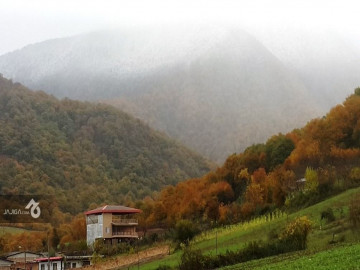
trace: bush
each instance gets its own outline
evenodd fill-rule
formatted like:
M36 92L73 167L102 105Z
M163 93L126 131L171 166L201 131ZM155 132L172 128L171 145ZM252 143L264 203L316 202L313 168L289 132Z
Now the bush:
M96 264L102 261L102 259L100 255L98 253L94 252L92 255L91 260L91 264Z
M327 209L321 212L321 220L325 219L328 223L329 222L335 221L335 217L332 209L330 208Z
M181 220L176 224L175 229L175 240L176 240L183 244L188 245L190 240L195 236L198 231L191 221L187 220Z
M181 260L179 265L179 269L182 270L201 270L206 269L205 266L205 257L201 252L200 250L193 250L189 248L186 248L183 253L181 257Z
M69 255L77 256L81 255L85 255L91 251L87 245L87 244L86 240L78 240L80 241L75 241L61 245L60 246L61 251ZM55 251L53 250L49 252L53 252L55 255Z
M103 241L99 240L94 242L94 252L100 255L109 256L111 256L122 253L126 253L130 251L131 245L128 243L119 243L115 245L105 244Z
M289 223L285 229L280 236L280 240L284 241L284 245L290 250L294 250L305 249L306 247L307 237L309 233L311 230L311 222L306 216L295 219L293 222Z

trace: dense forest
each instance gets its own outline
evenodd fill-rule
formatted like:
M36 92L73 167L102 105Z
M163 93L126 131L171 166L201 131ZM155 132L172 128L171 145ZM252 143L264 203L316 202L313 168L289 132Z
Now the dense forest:
M65 99L61 101L42 92L33 92L16 83L0 78L0 85L0 174L1 194L50 194L55 198L58 206L53 209L51 223L44 227L50 233L51 245L60 249L86 250L86 229L84 215L80 213L84 209L111 203L121 203L142 209L139 219L140 229L159 228L174 229L185 225L199 229L245 221L255 216L273 212L276 208L288 212L310 205L339 192L360 185L360 88L355 89L355 93L347 98L344 103L335 107L324 117L311 120L304 127L285 134L274 135L263 144L252 145L242 153L230 155L223 165L209 172L209 164L200 157L147 127L139 121L107 105L78 102ZM0 251L10 251L20 243L33 251L44 249L46 245L46 232L34 232L0 237ZM162 188L157 194L151 191ZM184 178L189 180L177 183Z
M33 92L19 84L0 77L0 194L44 194L54 196L61 212L75 214L102 203L126 204L145 197L167 185L176 183L189 178L201 176L210 170L211 163L165 136L153 130L140 121L108 105L79 102L67 99L59 100L42 92Z
M286 135L280 134L270 137L266 143L249 146L243 153L230 155L222 166L200 178L191 179L163 189L156 199L148 198L136 205L143 209L143 227L155 226L174 227L181 220L191 220L199 224L228 224L247 220L252 217L273 211L279 208L285 211L292 211L317 202L327 197L360 184L360 88L356 88L354 94L348 97L343 104L335 106L326 116L311 121L301 129L296 129Z

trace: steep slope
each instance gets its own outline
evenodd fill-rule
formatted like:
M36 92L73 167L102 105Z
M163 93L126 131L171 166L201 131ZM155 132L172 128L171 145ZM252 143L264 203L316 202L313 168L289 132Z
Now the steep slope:
M254 29L250 30L284 65L295 73L309 90L311 96L320 107L324 113L330 108L337 104L338 100L343 100L352 92L348 90L360 86L360 67L358 63L360 62L360 43L358 39L351 40L343 34L327 29L314 28L310 29L303 29L283 26L279 27Z
M222 162L228 154L243 150L245 146L258 142L262 142L273 133L288 131L320 113L303 83L253 37L239 29L223 27L196 27L192 29L140 29L129 31L114 31L93 33L66 39L53 40L27 47L21 50L0 57L0 72L33 88L42 89L59 97L65 96L89 100L101 99L118 106L122 109L138 116L151 126L163 131L210 158Z
M186 65L180 65L162 70L142 79L142 83L132 95L124 95L122 99L107 101L121 107L145 120L152 126L165 131L171 136L177 137L183 142L214 160L223 161L228 154L242 150L244 146L265 141L271 134L288 131L318 114L317 108L309 96L306 89L296 77L285 69L281 63L267 51L263 46L250 36L242 32L232 32L220 43Z
M144 197L166 185L172 184L188 178L200 176L209 170L209 163L201 157L148 127L140 121L108 105L85 103L65 99L61 101L42 92L33 92L18 84L0 77L0 193L5 194L44 194L56 196L59 206L62 210L77 213L88 208L90 203L119 203Z
M221 167L216 170L200 178L187 180L178 184L174 187L168 187L164 188L154 202L146 201L147 219L154 224L164 224L170 227L175 226L180 219L199 220L210 223L215 221L225 224L247 220L252 217L276 208L285 209L291 211L313 204L341 191L360 186L360 170L359 166L360 156L360 88L356 88L355 93L348 97L343 104L336 106L324 117L311 120L302 128L294 130L286 135L280 134L270 137L265 144L251 145L243 153L230 155ZM157 219L150 215L151 211L156 212ZM305 177L305 182L297 180ZM167 207L161 208L162 204Z

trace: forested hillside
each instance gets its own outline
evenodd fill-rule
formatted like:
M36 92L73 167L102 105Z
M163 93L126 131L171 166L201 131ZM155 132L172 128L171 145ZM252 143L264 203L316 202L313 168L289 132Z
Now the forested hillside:
M170 187L166 187L155 200L146 200L137 207L143 207L144 222L145 226L160 225L173 227L182 219L188 219L196 222L210 224L217 222L224 224L229 224L246 220L254 216L273 211L280 208L289 212L315 203L327 197L347 189L360 185L360 88L357 88L354 94L347 98L344 103L333 108L326 116L312 120L307 125L300 129L296 129L285 135L279 134L272 137L264 144L251 145L243 153L230 155L223 165L216 170L200 178L189 180Z
M195 25L190 27L170 26L163 26L157 29L150 27L138 27L88 33L72 37L50 40L31 45L0 57L0 70L5 76L32 88L42 90L61 98L66 97L82 100L101 100L116 106L122 110L142 119L152 127L165 133L214 161L221 163L232 153L243 151L248 145L265 141L271 135L278 132L287 132L298 126L304 125L307 120L324 114L328 109L319 110L318 100L312 98L314 91L307 88L302 80L294 70L289 68L264 46L261 40L240 28L221 25ZM341 86L335 89L345 97L344 90ZM333 76L334 80L341 82L341 78ZM359 78L358 73L354 70L354 77ZM330 94L322 95L322 100Z
M163 187L193 177L200 176L209 171L211 164L201 157L161 134L154 131L140 121L108 105L79 102L67 99L59 100L42 92L32 92L21 85L0 77L0 193L5 194L39 194L54 195L61 211L75 214L100 203L127 203L142 198Z

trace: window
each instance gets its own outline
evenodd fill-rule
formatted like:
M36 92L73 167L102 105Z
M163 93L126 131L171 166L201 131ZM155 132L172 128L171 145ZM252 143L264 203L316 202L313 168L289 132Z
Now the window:
M41 270L45 270L45 265L43 264L41 264L41 268L40 266Z
M53 270L57 270L57 263L53 263Z
M76 268L76 263L72 263L72 268Z

